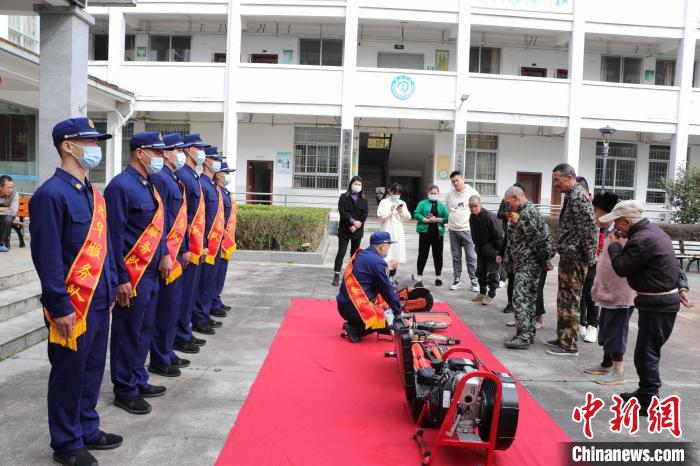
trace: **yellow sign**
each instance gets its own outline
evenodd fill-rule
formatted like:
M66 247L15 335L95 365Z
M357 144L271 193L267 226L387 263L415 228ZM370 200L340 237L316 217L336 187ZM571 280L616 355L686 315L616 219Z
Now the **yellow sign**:
M437 155L436 162L436 180L449 180L449 176L451 167L451 163L452 159L450 155L440 154L442 155Z

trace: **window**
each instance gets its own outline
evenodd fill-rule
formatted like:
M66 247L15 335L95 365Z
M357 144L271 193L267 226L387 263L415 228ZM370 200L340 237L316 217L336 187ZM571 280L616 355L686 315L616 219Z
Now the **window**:
M646 200L647 203L662 204L666 203L666 192L663 185L663 180L668 177L668 173L670 158L670 146L650 145L648 178Z
M35 136L36 132L37 118L31 110L23 109L0 102L0 174L10 174L15 180L15 187L19 190L27 188L32 189L36 188L36 143Z
M98 141L97 145L101 147L103 156L99 165L89 171L89 180L93 183L102 184L106 184L106 170L107 148L107 140ZM93 120L96 131L103 134L107 133L107 122L104 120Z
M39 16L8 16L8 36L10 41L22 47L37 53L39 52L39 24L38 26Z
M623 200L633 199L635 194L635 178L637 151L637 145L624 143L609 143L609 151L606 163L605 186L606 190L612 190ZM603 181L603 142L597 142L596 151L595 193L600 192Z
M109 41L108 39L108 35L104 34L94 34L93 37L93 60L100 61L104 61L108 60L108 45Z
M497 48L483 47L478 46L476 47L470 47L470 51L469 72L475 73L500 74L500 63L501 49Z
M294 178L294 188L338 189L339 171L340 128L326 127L295 127L294 138L295 149Z
M150 35L150 41L149 58L151 61L170 62L190 62L191 36Z
M134 133L134 126L133 122L129 121L123 125L122 130L122 171L129 165L131 157L131 153L129 145L129 140L133 137Z
M492 135L468 134L464 177L466 181L473 185L480 195L496 195L496 174L497 162L498 136Z
M342 66L343 50L343 40L337 39L300 39L300 64L303 65Z
M604 56L602 62L602 80L606 82L617 82L639 84L641 83L641 58L613 56Z
M369 133L367 141L367 149L374 149L389 150L391 142L391 134L387 133Z
M674 80L676 61L674 60L656 60L655 80L655 84L659 85L674 86Z
M190 130L189 123L181 122L183 123L146 123L145 131L155 131L160 132L163 136L168 134L177 133L183 136L189 134Z
M134 61L135 57L135 35L125 35L125 50L124 61Z

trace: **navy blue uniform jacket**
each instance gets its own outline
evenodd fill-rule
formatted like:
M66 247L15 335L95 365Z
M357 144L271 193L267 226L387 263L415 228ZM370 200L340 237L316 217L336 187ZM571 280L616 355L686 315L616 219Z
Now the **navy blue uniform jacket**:
M374 247L370 247L357 254L353 267L353 273L370 301L374 301L377 295L381 295L395 313L400 313L400 302L389 280L386 270L387 264ZM354 307L348 295L344 282L341 285L337 301L339 306L349 309Z

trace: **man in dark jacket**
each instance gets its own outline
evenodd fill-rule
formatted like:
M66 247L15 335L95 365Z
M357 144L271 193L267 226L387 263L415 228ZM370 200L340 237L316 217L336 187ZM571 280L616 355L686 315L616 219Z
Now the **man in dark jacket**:
M472 302L480 302L486 306L492 303L499 285L498 263L496 259L503 241L503 231L496 215L482 207L479 195L472 195L469 200L469 207L471 214L469 222L472 237L477 255L477 263L476 274L479 285L479 293L472 298Z
M646 416L652 397L658 394L661 383L659 371L661 348L671 335L681 302L685 307L692 307L687 295L688 285L686 277L676 258L670 237L657 226L642 216L644 209L640 203L633 200L619 202L611 213L600 218L600 223L614 221L616 230L608 250L614 271L620 276L627 278L628 285L639 294L635 299L635 306L639 309L638 333L634 357L635 366L639 377L639 388L633 392L620 394L624 401L636 396L640 403L640 415ZM624 249L618 242L617 234L628 239Z

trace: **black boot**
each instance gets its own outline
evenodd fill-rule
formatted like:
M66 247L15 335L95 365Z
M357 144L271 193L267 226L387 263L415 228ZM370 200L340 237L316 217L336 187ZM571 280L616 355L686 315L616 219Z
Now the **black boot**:
M335 271L334 276L332 283L332 286L339 286L340 277L340 273Z
M99 462L84 448L79 449L61 453L54 453L53 456L54 461L63 465L70 466L97 466Z

